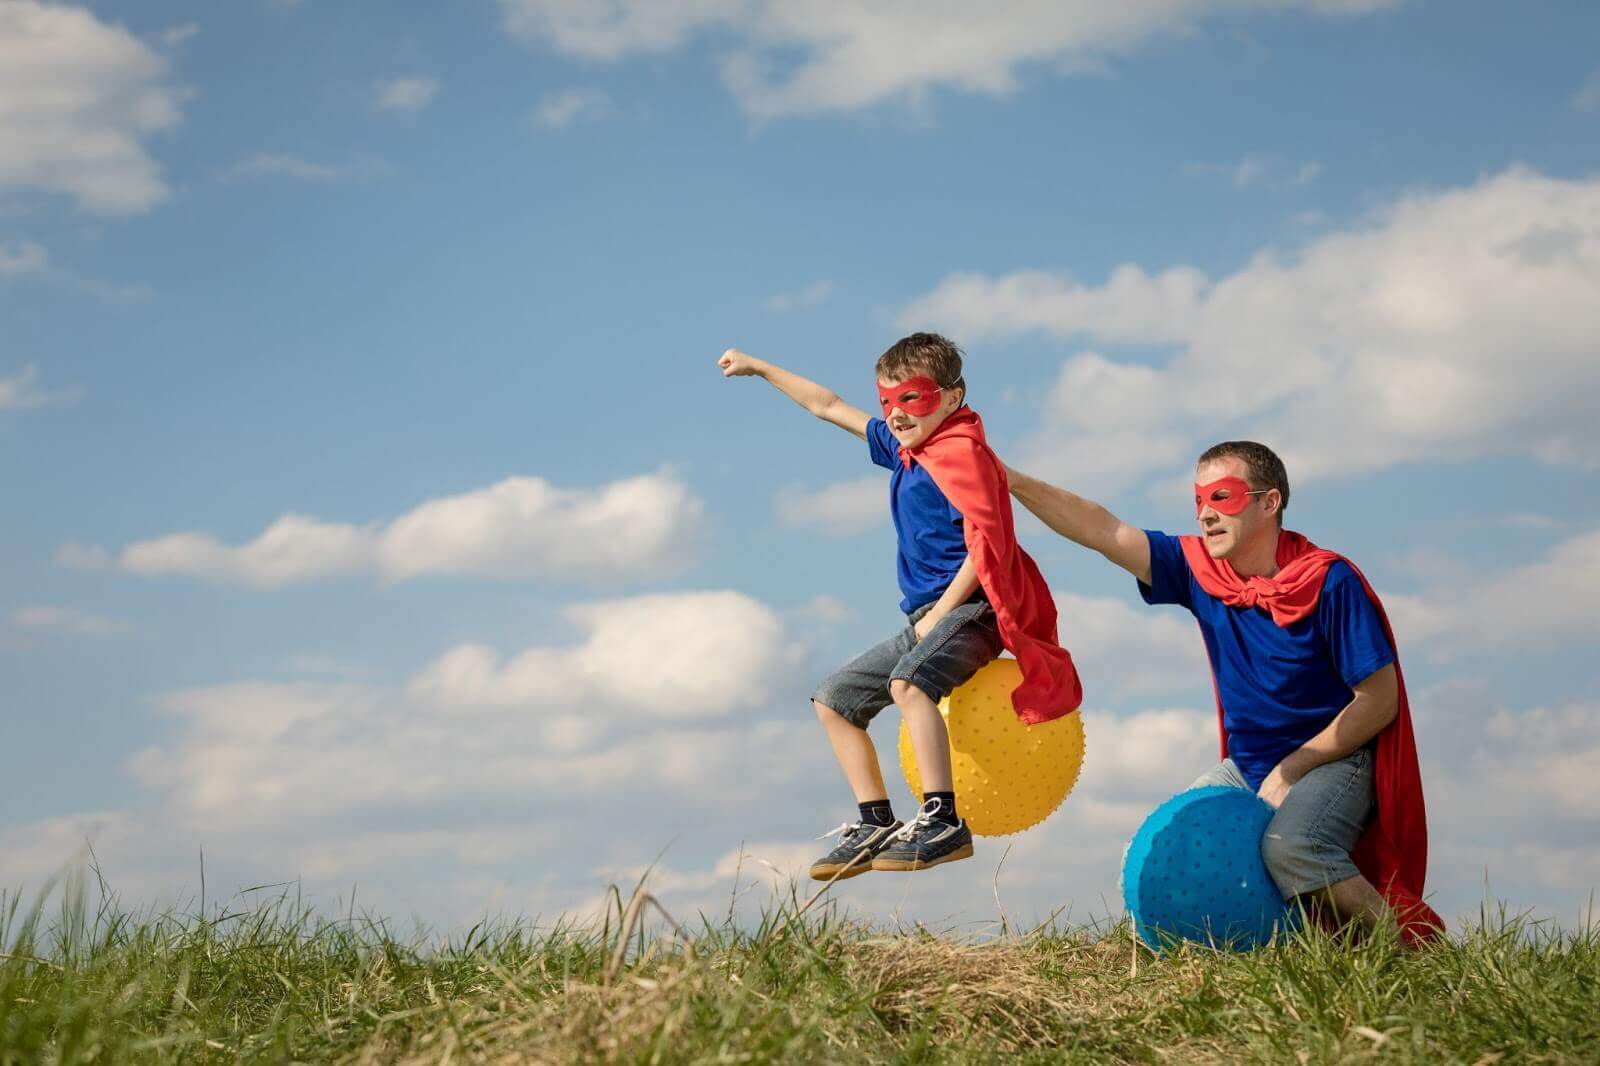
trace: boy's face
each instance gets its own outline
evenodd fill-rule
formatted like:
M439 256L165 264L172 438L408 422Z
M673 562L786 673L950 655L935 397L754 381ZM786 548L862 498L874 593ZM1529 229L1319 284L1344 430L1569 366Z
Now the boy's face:
M964 388L941 389L930 377L920 375L899 381L879 380L880 402L883 408L885 421L898 443L907 449L914 450L922 444L948 416L960 407L964 399ZM928 402L937 393L937 405L928 411ZM913 410L926 413L913 414Z

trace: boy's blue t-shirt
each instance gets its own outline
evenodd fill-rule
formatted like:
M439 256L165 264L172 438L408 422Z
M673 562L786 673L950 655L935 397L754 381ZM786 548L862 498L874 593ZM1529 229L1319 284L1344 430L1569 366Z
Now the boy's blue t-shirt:
M1281 760L1323 729L1353 698L1352 687L1397 659L1381 621L1356 572L1342 560L1329 567L1315 613L1286 627L1276 624L1266 609L1230 607L1201 589L1186 561L1178 538L1158 531L1147 531L1151 558L1151 583L1138 585L1146 603L1177 604L1188 608L1198 619L1213 668L1228 738L1228 753L1254 790Z
M867 441L872 462L891 470L889 504L898 539L897 577L903 596L900 607L907 614L938 599L950 585L967 556L961 513L951 504L923 465L913 461L909 468L899 460L899 446L883 419L871 418L867 426Z

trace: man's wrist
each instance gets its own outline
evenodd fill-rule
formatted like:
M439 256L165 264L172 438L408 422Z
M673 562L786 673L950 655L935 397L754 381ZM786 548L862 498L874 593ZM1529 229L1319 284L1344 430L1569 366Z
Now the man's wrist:
M1305 747L1301 747L1285 757L1281 764L1283 775L1291 784L1298 781L1306 774L1324 761L1314 752Z

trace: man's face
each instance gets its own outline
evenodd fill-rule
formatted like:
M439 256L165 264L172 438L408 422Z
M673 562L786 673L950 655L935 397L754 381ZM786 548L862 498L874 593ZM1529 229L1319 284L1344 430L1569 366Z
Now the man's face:
M1247 467L1242 459L1229 456L1198 465L1195 479L1196 485L1208 489L1197 503L1199 523L1202 539L1212 558L1225 559L1268 536L1275 538L1278 530L1276 517L1280 502L1278 490L1250 492L1248 501L1238 513L1231 515L1223 512L1238 505L1227 500L1237 500L1239 494L1258 487L1239 483L1248 481ZM1214 483L1236 478L1232 485L1218 486ZM1226 496L1225 500L1212 499L1219 494Z
M913 451L922 444L952 412L959 408L963 395L963 389L941 389L930 377L919 375L900 381L878 380L879 395L884 419L898 443ZM928 409L936 393L937 404ZM913 410L926 413L913 414Z

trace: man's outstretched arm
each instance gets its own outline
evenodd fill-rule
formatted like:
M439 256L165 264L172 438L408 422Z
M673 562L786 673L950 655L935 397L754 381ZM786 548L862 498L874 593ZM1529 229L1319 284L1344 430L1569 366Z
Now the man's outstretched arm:
M1016 471L1008 466L1007 472L1011 494L1025 507L1058 534L1098 552L1146 584L1152 580L1149 541L1143 531L1122 521L1101 505Z

